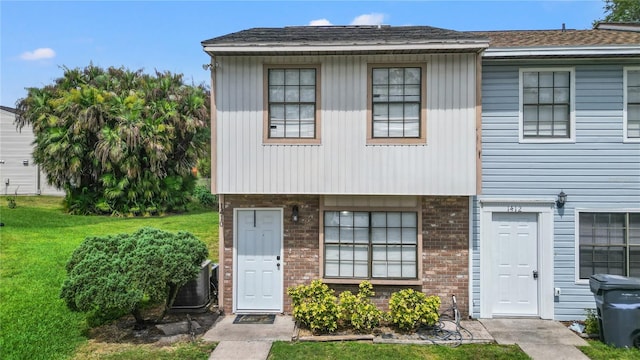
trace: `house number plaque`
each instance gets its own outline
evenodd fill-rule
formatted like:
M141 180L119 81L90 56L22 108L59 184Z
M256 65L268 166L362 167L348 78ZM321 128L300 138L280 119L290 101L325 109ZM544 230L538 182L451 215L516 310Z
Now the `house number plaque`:
M522 212L522 208L521 206L511 205L507 207L507 212L512 213L518 213Z

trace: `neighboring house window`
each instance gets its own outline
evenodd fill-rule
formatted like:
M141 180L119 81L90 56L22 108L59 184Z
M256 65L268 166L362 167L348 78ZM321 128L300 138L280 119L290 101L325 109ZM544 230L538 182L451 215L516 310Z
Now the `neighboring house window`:
M416 212L393 212L325 211L324 216L324 277L329 278L398 279L417 279L417 241L418 217Z
M625 69L625 111L624 113L625 117L624 122L626 138L624 139L629 140L640 141L640 68L631 68L629 69Z
M573 100L573 71L561 69L539 70L532 70L522 69L521 74L521 106L520 110L521 118L521 140L543 140L572 139L574 130L572 124Z
M622 213L580 212L579 217L579 279L589 279L590 275L601 273L636 277L640 277L640 213Z
M424 87L425 70L423 66L405 66L369 65L369 96L368 143L409 143L424 142L426 130L425 92Z
M287 143L306 142L310 140L319 140L319 127L318 110L319 84L318 79L319 67L315 66L307 67L283 67L265 66L267 87L266 92L266 99L265 142L283 142Z

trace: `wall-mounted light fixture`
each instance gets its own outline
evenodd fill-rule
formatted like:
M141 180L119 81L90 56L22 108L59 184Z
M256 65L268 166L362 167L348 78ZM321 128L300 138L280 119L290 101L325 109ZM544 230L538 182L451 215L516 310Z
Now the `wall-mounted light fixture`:
M562 191L557 195L557 199L556 202L557 208L563 208L567 200L567 194L566 194Z
M299 207L296 205L295 204L292 208L292 221L295 223L297 223L299 218Z

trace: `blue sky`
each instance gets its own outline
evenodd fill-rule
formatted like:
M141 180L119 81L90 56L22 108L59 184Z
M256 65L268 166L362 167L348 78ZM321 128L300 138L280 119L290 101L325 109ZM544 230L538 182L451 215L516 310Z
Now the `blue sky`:
M208 73L201 66L209 61L200 44L202 40L253 27L280 27L294 25L327 24L340 25L356 24L427 25L461 31L482 30L513 30L560 29L564 22L569 29L589 29L594 20L603 18L603 0L525 1L463 1L459 0L439 1L192 1L48 1L38 2L1 0L0 8L0 105L13 106L18 99L26 96L26 87L41 87L51 83L63 73L61 67L82 68L91 63L102 67L123 66L132 70L143 69L146 73L156 70L182 73L187 83L208 83Z

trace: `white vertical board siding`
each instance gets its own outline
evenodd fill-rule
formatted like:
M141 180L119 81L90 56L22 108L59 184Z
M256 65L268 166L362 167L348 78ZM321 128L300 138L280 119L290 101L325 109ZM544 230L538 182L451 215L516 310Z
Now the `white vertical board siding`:
M482 197L521 199L555 198L562 189L569 197L563 210L554 209L554 287L561 287L562 294L554 304L556 320L584 319L585 308L595 308L593 296L587 284L576 284L575 265L575 209L606 210L640 208L640 143L623 143L623 66L620 62L572 65L565 63L506 65L485 61L483 65L482 172ZM576 143L518 144L518 67L541 67L545 66L573 66L575 70ZM479 249L481 245L479 241L478 202L475 200L473 216L474 235L473 244L473 284L474 316L479 316Z
M476 182L475 165L475 54L441 55L262 57L218 57L216 90L217 110L217 176L219 193L382 194L474 195ZM427 119L427 143L419 145L366 145L367 63L426 63ZM318 105L321 110L321 145L305 145L263 144L263 67L264 63L281 64L320 64L321 101Z
M0 178L2 189L2 195L9 194L28 194L32 195L37 193L37 183L38 169L32 158L32 144L34 137L31 127L26 126L21 130L16 129L14 122L15 118L15 114L0 108ZM28 165L23 165L23 161L27 161Z

